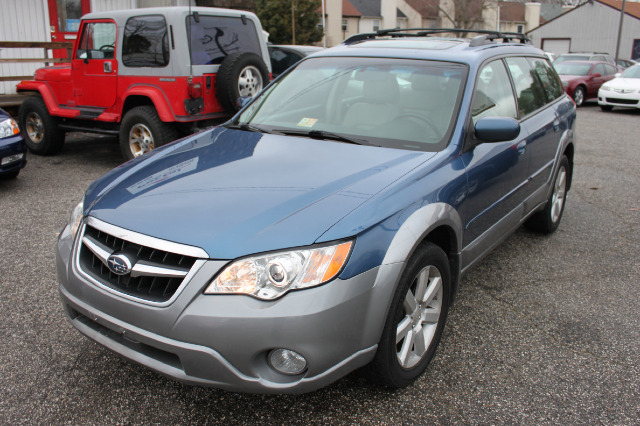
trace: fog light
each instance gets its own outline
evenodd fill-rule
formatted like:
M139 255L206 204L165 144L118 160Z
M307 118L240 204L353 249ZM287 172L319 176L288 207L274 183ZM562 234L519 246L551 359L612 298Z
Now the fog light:
M270 352L268 356L268 361L271 367L282 374L291 375L296 375L300 374L306 370L307 364L306 359L301 355L294 351L286 349L275 349Z
M18 154L12 155L2 158L1 163L2 166L21 160L24 156L23 152Z

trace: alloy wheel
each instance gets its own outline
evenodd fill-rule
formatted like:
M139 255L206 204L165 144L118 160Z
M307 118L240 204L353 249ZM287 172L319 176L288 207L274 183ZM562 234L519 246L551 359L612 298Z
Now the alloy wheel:
M246 66L241 72L239 76L238 83L238 91L240 96L247 96L252 97L262 90L263 84L262 77L257 67L253 66Z
M44 138L44 124L40 115L34 112L30 112L27 116L25 121L26 125L26 131L30 140L34 143L38 144L42 142Z
M137 123L131 129L129 133L129 146L134 157L137 157L146 153L154 149L154 141L152 132L145 124Z
M551 219L553 223L557 222L560 217L564 203L566 194L566 181L567 175L565 167L561 167L558 173L555 183L551 202L552 206L551 211Z
M400 320L396 329L396 340L397 358L401 367L408 369L419 363L427 352L434 337L442 308L443 294L442 275L436 266L427 266L419 272L406 293L403 303L404 316Z

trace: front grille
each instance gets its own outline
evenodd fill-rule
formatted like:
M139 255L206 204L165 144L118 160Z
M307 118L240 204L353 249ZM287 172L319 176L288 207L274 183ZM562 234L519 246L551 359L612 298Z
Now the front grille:
M137 298L159 303L168 301L175 293L198 258L162 250L139 244L116 237L89 225L85 225L79 250L78 257L79 265L82 271L99 283L116 291ZM121 275L114 273L107 265L110 255L123 255L130 260L132 268L128 273Z
M606 98L606 101L610 103L622 104L629 105L634 105L638 104L638 100L629 99L611 98Z

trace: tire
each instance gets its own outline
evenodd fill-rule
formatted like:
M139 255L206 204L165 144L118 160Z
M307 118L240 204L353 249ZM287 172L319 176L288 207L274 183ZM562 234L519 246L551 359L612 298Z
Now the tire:
M613 106L609 105L601 105L600 107L603 112L611 112L613 110Z
M50 115L44 102L41 97L29 97L23 101L20 107L19 114L19 124L25 138L26 145L31 152L38 155L52 155L57 153L62 149L64 142L65 132L59 128L57 119Z
M445 252L433 243L426 243L418 248L407 264L393 298L374 360L367 367L366 373L373 382L392 388L404 387L415 381L426 369L433 357L442 335L448 311L451 287L449 263ZM417 295L423 294L423 301L415 305ZM420 285L424 278L427 278L426 287Z
M150 106L142 106L133 108L126 113L121 123L119 139L120 146L123 157L128 160L144 154L154 149L172 141L178 138L178 133L176 129L172 124L166 123L161 121L154 107Z
M236 102L240 96L248 96L253 97L263 89L269 82L269 74L268 69L264 62L258 55L248 52L231 54L226 57L220 66L217 74L215 83L216 95L224 110L230 113L236 113L239 109Z
M574 101L577 107L578 107L582 106L585 100L586 94L584 87L580 86L579 86L574 90L573 97Z
M553 182L552 192L543 210L539 211L533 215L525 222L525 226L531 230L545 234L551 234L557 229L560 223L564 210L570 175L570 167L567 157L563 155L561 160Z

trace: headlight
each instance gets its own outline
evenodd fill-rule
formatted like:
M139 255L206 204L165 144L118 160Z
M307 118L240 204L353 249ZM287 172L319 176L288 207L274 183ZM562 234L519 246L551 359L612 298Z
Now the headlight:
M606 91L610 91L610 86L606 85L602 85L601 88L602 90Z
M338 275L345 264L351 250L352 242L345 242L340 244L310 249L306 249L275 253L238 260L227 266L205 290L205 294L246 294L265 300L273 300L283 295L288 291L316 286L330 281Z
M0 138L5 138L11 136L16 135L20 133L16 120L10 118L0 122Z
M81 202L77 205L76 205L71 214L68 225L70 228L73 241L74 240L81 223L83 217L83 213L84 209L83 202Z

